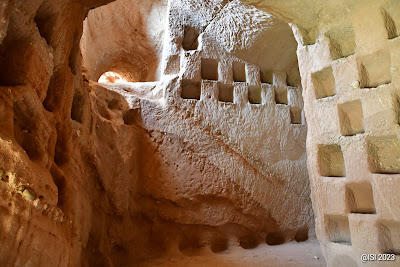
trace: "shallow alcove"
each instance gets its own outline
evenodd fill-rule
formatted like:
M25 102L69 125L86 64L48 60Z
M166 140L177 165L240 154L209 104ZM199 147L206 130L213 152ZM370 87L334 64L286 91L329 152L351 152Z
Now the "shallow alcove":
M83 58L83 64L88 71L88 76L90 80L96 81L107 72L111 71L123 76L126 81L131 82L146 82L159 80L161 75L161 60L166 19L167 19L167 1L163 0L153 1L142 1L118 0L107 5L90 10L83 24L83 33L80 45Z

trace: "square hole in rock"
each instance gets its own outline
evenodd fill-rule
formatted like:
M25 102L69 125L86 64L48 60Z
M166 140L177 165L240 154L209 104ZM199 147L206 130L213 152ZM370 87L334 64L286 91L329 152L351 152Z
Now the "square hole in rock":
M293 87L297 87L301 85L301 81L300 74L298 69L294 69L294 70L287 72L286 84L289 86Z
M336 94L335 87L335 81L331 67L328 67L320 71L314 73L313 72L311 76L315 92L315 95L317 99L325 98L326 97L333 96Z
M273 84L273 73L268 71L261 71L260 69L260 79L262 83L266 83Z
M381 85L390 83L392 79L390 70L391 64L391 60L389 51L385 50L381 50L377 52L369 55L363 56L358 58L359 77L360 81L360 86L366 88L372 88L377 87Z
M288 98L287 94L288 94L287 88L281 87L275 87L275 100L276 104L283 104L287 105L288 103Z
M373 196L373 192L371 184L367 183L353 183L346 185L346 200L351 213L374 214L376 213Z
M302 124L302 109L298 107L290 107L290 111L291 121L292 124Z
M200 100L201 90L201 83L199 82L194 82L190 80L182 80L182 86L181 97L185 99L193 99Z
M364 133L364 126L363 115L362 104L360 100L354 100L356 101L347 102L342 104L338 104L338 111L340 126L340 131L342 135L347 136L355 135L360 133Z
M327 233L331 242L344 244L349 245L351 245L351 236L348 219L347 216L337 215L330 215L326 217L326 223Z
M246 75L245 64L237 61L234 61L232 66L233 68L233 78L235 82L246 82Z
M400 174L400 142L397 136L388 136L376 137L370 136L367 140L367 148L369 161L371 172L375 173L388 174Z
M251 104L260 104L262 103L261 92L261 87L259 86L249 86L248 89L248 99Z
M326 36L329 42L329 50L331 55L332 61L340 58L344 58L354 54L356 45L355 40L355 35L354 30L352 26L351 21L350 21L335 27L334 27L329 31L325 33L325 37Z
M201 63L201 71L202 79L211 80L218 80L218 61L214 59L208 59L202 58Z
M379 225L379 245L382 253L384 253L400 255L400 222L394 221L381 221Z
M233 102L233 95L234 87L233 85L219 84L219 90L218 99L223 102Z
M340 146L335 144L329 145L318 145L318 159L320 174L321 176L332 177L345 177L345 167L343 154Z
M184 35L182 43L184 50L196 50L198 46L198 41L199 31L194 27L193 27L186 25L184 28Z
M396 24L393 18L386 10L382 8L381 11L384 21L386 30L388 37L388 39L393 39L399 36L397 33L397 29ZM398 6L397 8L399 8Z

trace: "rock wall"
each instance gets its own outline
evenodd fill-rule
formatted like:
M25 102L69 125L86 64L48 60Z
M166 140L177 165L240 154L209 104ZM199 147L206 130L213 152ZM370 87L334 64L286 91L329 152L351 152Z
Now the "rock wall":
M165 26L167 23L167 0L149 1L134 1L128 0L122 1L120 0L101 7L91 10L84 22L84 29L81 44L84 65L89 70L88 77L90 80L97 81L101 75L108 71L112 71L121 74L127 81L134 82L146 82L159 80L161 76L161 63Z
M289 26L268 14L242 4L238 1L213 5L201 2L193 4L180 1L169 1L169 23L167 39L172 41L164 44L164 75L161 82L100 85L124 95L131 108L140 108L141 127L147 131L141 149L137 196L144 205L143 212L162 221L172 221L196 230L177 237L179 249L185 251L207 244L213 249L216 241L222 247L244 243L256 244L265 240L273 244L295 239L304 240L313 229L313 218L309 198L305 151L305 140L306 128L302 113L303 104L301 94L300 80L295 52L296 43ZM287 42L288 47L280 61L275 58L259 55L260 67L244 59L255 59L254 53L260 51L259 40L269 44ZM236 23L237 37L221 43L216 34L219 29L229 30L229 23ZM232 51L227 53L226 49L241 41L248 41L248 45L237 48L240 58ZM234 9L243 16L241 22L231 17ZM259 17L250 26L246 19L251 16ZM254 28L253 35L245 32L249 26ZM218 238L210 237L210 228ZM208 10L215 10L214 17L210 16ZM260 23L265 26L261 29L257 28ZM130 124L128 115L126 123Z
M294 32L299 44L297 52L304 91L305 111L308 124L307 147L308 161L314 210L316 214L316 231L329 266L375 266L379 265L394 266L399 265L399 214L397 202L399 163L398 145L399 141L399 119L398 106L399 84L399 39L400 11L399 1L356 1L324 2L324 6L308 6L307 10L296 9L302 16L295 14L296 3L291 7L283 1L267 1L274 6L274 11L292 22ZM362 263L361 256L370 253L393 253L397 259L389 262L379 262L366 259L369 263ZM269 11L272 7L267 5L262 1L257 1L256 6Z
M384 5L376 4L358 10L349 16L352 26L349 30L353 39L345 41L350 49L345 48L327 33L319 37L315 45L299 46L298 54L302 61L301 68L303 83L308 89L304 95L307 104L306 115L309 123L308 142L309 168L312 178L314 206L317 214L318 236L325 251L328 263L333 266L340 263L361 265L361 253L393 253L398 255L399 214L396 203L396 191L399 187L396 177L399 172L399 121L398 106L399 84L399 60L398 53L400 45L397 31L393 32L394 19L400 22L400 18L394 11L399 9L399 2L393 1ZM317 63L315 55L310 56L310 51L316 51L319 55ZM395 266L399 264L398 259L386 265Z
M218 3L214 6L201 2L188 4L184 1L170 1L169 34L169 42L164 55L167 77L170 84L164 90L165 102L155 118L150 117L147 105L143 107L145 127L183 138L184 143L192 143L190 157L197 155L209 162L227 178L220 178L206 167L201 175L213 183L213 176L218 179L215 183L223 187L231 183L242 190L265 210L260 212L271 216L278 223L279 233L284 238L293 239L297 231L312 228L312 215L308 200L308 187L304 144L306 128L302 115L302 102L300 81L294 49L296 44L289 27L270 15L235 1ZM286 41L288 48L279 61L269 56L272 52L260 53L259 42L275 45L274 41L280 44ZM175 121L173 113L186 112ZM260 67L248 59L255 59L258 54ZM251 23L247 20L250 16L254 19ZM204 218L213 218L205 214ZM224 40L222 36L231 37ZM205 191L199 187L198 192ZM227 47L233 48L227 52Z
M0 4L0 144L1 239L0 262L4 265L128 265L150 257L178 253L193 255L198 247L207 246L216 253L232 244L249 248L264 240L271 245L294 239L303 240L313 225L309 198L304 147L306 129L301 91L304 97L304 112L307 119L307 153L317 234L329 265L361 265L361 253L400 253L399 216L396 194L398 190L399 157L399 41L400 17L398 0L335 1L245 1L268 13L243 5L238 1L169 1L167 8L162 1L152 7L142 3L140 12L128 14L117 4L89 12L93 8L107 4L105 0L65 1L36 0L32 1L6 0ZM99 61L109 50L115 54L115 64L130 57L115 52L119 45L138 48L144 59L125 60L148 64L144 70L128 64L119 70L133 81L148 81L160 78L160 82L101 86L89 81L112 69L113 57ZM112 29L133 29L120 22L113 27L99 28L101 19L118 21L109 10L120 10L124 17L143 26L128 39L121 33L118 45L109 40L118 37ZM146 36L153 25L142 22L143 14L160 11L168 18L162 45L158 38ZM91 27L105 34L95 37L85 30L82 50L87 70L82 77L80 46L84 20L88 13L87 30ZM295 52L296 44L283 20L291 25L298 44L297 53L301 78L301 88ZM279 53L264 53L270 46ZM140 40L141 47L135 47L135 40Z
M134 188L135 179L121 179L127 172L134 177L137 173L135 147L135 131L131 131L122 121L102 124L101 114L121 118L123 110L129 108L121 96L106 91L96 90L83 80L79 53L79 42L85 13L97 4L87 1L29 1L6 1L1 4L3 17L1 26L2 40L0 49L1 119L1 161L0 165L1 219L0 234L1 238L0 261L3 266L32 266L53 265L57 266L92 265L98 262L118 265L121 260L118 255L124 252L120 243L122 237L127 238L138 235L134 240L136 248L147 247L145 238L142 234L147 226L132 228L130 214L122 215L129 209L130 189ZM119 135L126 143L117 145L112 137ZM105 151L111 147L113 156L104 160ZM115 229L115 225L126 225L111 233L108 229ZM120 232L122 228L132 230ZM145 255L138 252L135 256ZM113 171L110 175L110 165Z
M56 265L60 266L125 265L165 254L195 254L198 248L206 246L216 253L234 245L250 248L261 242L277 244L294 239L302 242L314 229L308 189L305 150L306 127L302 118L302 104L294 41L288 26L265 13L248 8L248 12L266 20L261 36L250 36L253 40L249 45L228 53L211 38L221 23L229 23L229 8L246 9L238 2L230 3L212 27L205 29L196 49L185 34L185 27L179 28L179 35L170 35L174 27L167 28L167 41L172 36L176 41L162 47L152 36L157 51L144 59L150 67L139 75L147 81L160 65L165 74L160 82L106 87L88 80L102 73L96 67L114 62L96 60L114 47L107 35L124 28L118 19L104 15L104 19L119 21L114 28L97 28L102 14L117 6L105 6L105 11L90 10L107 2L103 1L52 1L38 0L27 3L23 1L7 1L2 4L0 60L1 108L0 148L1 238L0 261L2 265ZM248 55L260 50L256 40L273 38L266 33L275 26L292 43L284 60L258 61ZM186 82L203 86L201 101L187 99L182 91ZM159 6L142 6L141 12L132 14L123 13L134 22L149 12L165 9ZM179 6L190 7L190 3L176 2L175 9L168 5L168 25L181 21L173 14ZM84 20L88 14L85 31L92 27L105 35L84 35L81 57L80 45ZM217 71L229 92L218 101L218 80L214 68L217 61ZM125 73L135 75L140 63L133 59L137 69L124 68ZM150 29L141 27L136 40L147 40L142 35ZM162 65L153 62L162 48ZM180 44L178 56L170 47ZM119 43L121 48L136 41L128 39L128 43ZM194 14L193 8L178 16ZM228 46L237 40L226 40L223 45ZM89 41L95 42L92 50L88 49ZM245 20L238 25L239 30L246 25ZM216 3L222 10L227 3ZM82 70L82 56L87 70ZM179 59L170 64L169 58ZM198 25L190 24L195 31Z

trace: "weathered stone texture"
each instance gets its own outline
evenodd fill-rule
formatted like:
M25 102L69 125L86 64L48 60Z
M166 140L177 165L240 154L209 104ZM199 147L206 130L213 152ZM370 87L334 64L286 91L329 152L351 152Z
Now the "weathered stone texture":
M253 247L260 243L278 245L290 240L303 241L316 232L328 265L361 265L361 253L400 253L398 196L400 168L399 158L400 16L398 0L333 1L237 0L194 1L182 0L131 1L127 0L54 0L3 0L0 5L0 264L6 266L51 266L134 265L152 258L168 255L190 255L204 247L217 254L232 246ZM107 71L117 72L130 83L98 84L99 77ZM398 259L385 265L398 265Z

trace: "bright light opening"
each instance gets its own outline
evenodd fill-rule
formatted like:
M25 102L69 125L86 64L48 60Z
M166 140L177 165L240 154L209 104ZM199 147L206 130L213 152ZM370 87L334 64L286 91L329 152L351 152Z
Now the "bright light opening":
M105 72L99 79L98 82L101 83L127 83L128 81L121 75L117 73L110 71L109 72Z

